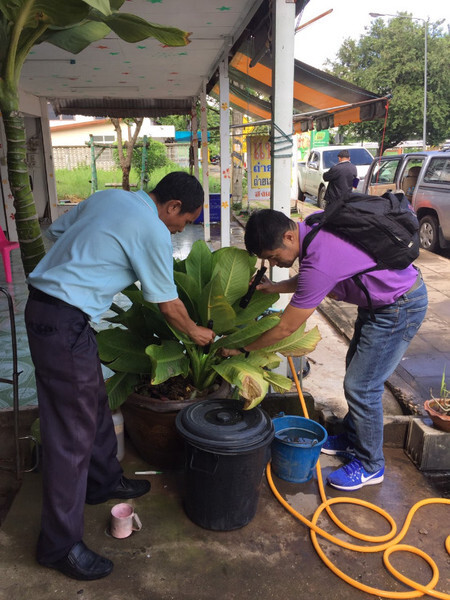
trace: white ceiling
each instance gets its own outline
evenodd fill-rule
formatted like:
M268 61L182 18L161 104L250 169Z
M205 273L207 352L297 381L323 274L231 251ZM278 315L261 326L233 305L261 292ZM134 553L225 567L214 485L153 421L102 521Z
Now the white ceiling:
M169 100L194 98L200 93L203 81L211 77L224 53L237 39L263 0L226 0L222 1L206 0L126 0L119 11L136 14L150 22L177 27L185 31L192 32L190 44L184 47L164 47L154 38L135 44L126 43L112 33L102 40L94 43L76 56L47 43L35 46L24 65L20 85L24 91L47 98L102 98L165 99Z

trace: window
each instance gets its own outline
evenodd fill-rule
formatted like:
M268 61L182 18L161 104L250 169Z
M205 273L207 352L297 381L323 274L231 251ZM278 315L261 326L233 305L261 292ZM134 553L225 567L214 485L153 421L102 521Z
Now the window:
M375 166L372 172L370 184L375 184L394 183L395 179L395 175L397 170L400 158L397 160L392 160L386 161L380 160Z
M369 165L373 162L373 157L367 149L363 148L354 148L350 147L346 149L349 151L350 158L350 162L355 165ZM323 156L324 158L324 168L326 169L330 168L339 162L338 155L340 151L338 148L333 150L325 151Z
M101 143L110 144L115 143L116 139L114 135L93 135L93 141L96 143Z
M424 177L424 183L450 183L450 158L442 157L436 157L431 160Z

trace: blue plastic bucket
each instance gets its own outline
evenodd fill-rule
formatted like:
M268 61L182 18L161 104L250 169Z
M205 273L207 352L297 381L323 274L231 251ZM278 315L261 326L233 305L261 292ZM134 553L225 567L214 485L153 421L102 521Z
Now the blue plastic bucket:
M273 422L275 433L275 437L271 445L272 461L271 467L274 474L281 479L292 482L301 483L308 481L312 476L323 445L329 436L323 426L312 420L298 416L288 415L274 418Z

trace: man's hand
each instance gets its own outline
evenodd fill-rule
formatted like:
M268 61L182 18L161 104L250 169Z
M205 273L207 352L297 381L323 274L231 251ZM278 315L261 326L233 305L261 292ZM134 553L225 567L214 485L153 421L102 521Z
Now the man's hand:
M220 355L224 357L228 357L235 356L243 353L238 349L234 349L222 348L220 350Z
M215 340L215 335L214 331L208 328L203 327L194 325L187 333L190 338L199 346L205 346L210 344Z
M215 334L213 330L206 327L198 326L190 317L184 305L178 297L177 299L159 304L161 312L167 321L173 326L180 331L187 334L192 340L196 344L200 346L205 346L213 342L215 338Z

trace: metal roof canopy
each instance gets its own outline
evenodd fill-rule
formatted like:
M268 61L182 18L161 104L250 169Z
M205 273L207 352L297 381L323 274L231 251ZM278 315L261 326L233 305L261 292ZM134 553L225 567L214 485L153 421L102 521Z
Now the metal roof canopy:
M342 125L385 117L386 100L390 97L382 97L325 72L310 66L304 62L294 60L294 131L307 131L315 127L319 130ZM232 107L256 119L263 120L271 120L272 114L271 100L272 94L272 76L273 60L270 41L272 28L270 10L263 10L267 8L262 5L232 50L229 69L230 87L230 103ZM217 75L210 80L208 91L214 96L218 95ZM309 0L296 2L296 15L300 13Z
M127 0L120 11L132 13L151 22L176 27L192 33L190 37L191 43L184 47L167 47L152 38L136 44L126 43L112 32L105 38L92 44L76 56L47 43L35 46L24 64L19 87L24 91L39 97L45 97L51 102L56 114L80 114L94 116L157 116L189 113L193 104L199 96L204 82L208 82L218 67L220 61L237 41L260 7L268 4L268 0L228 0L222 4L204 0L162 0L151 2Z

